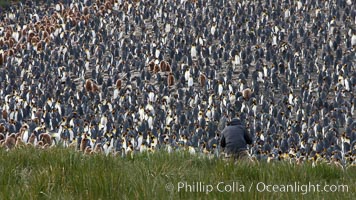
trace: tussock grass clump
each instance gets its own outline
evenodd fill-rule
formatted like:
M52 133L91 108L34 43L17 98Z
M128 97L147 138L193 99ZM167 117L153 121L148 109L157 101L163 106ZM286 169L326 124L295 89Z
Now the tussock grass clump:
M15 149L11 151L0 150L0 199L165 199L169 198L176 199L221 199L225 198L258 199L351 199L355 193L356 168L350 168L345 170L329 165L318 165L313 168L311 164L297 165L283 162L270 164L266 163L252 164L244 163L236 164L218 159L211 159L195 156L185 152L175 153L158 152L151 154L145 153L136 155L132 157L119 157L98 155L86 155L69 149L55 148L44 150L28 147L21 149ZM261 183L275 185L297 184L301 185L310 183L323 185L328 184L332 185L343 184L348 186L348 192L309 192L303 195L303 191L295 192L257 192L257 183L263 190ZM220 182L220 189L229 190L232 185L236 191L218 191L217 186ZM214 187L212 192L202 191L211 185ZM179 189L184 184L188 185Z

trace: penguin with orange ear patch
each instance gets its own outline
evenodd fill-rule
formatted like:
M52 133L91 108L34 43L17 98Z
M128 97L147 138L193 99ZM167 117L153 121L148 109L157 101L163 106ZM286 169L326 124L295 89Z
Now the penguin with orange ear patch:
M22 125L22 126L19 131L20 135L20 137L24 140L22 141L27 142L28 138L29 138L29 134L27 130L29 129L27 128L29 128L27 124L26 124Z
M170 72L167 78L167 83L168 87L170 87L174 85L174 77L172 72Z

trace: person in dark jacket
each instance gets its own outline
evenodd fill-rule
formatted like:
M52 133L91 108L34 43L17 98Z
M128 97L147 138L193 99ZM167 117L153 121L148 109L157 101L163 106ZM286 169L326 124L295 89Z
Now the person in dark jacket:
M248 132L245 126L243 125L242 124L240 120L236 118L233 118L224 129L222 132L222 137L220 143L222 148L224 148L225 153L226 157L231 157L235 159L236 160L251 160L248 152L248 148L247 146L248 144L252 144L252 138L250 134Z

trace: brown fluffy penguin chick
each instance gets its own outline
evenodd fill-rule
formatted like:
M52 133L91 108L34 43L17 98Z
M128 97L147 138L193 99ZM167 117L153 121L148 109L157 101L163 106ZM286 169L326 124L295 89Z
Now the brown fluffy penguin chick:
M168 87L175 85L174 84L174 77L172 73L170 73L167 78L167 83Z
M91 80L86 80L85 85L85 89L89 92L91 92L93 89L93 84Z
M41 148L39 149L43 148L44 144L43 145L43 141L39 141L36 146L36 148Z
M43 145L51 145L52 143L52 137L47 133L43 133L39 135L40 141L44 142L43 143Z
M97 153L102 153L103 152L102 147L103 146L99 143L95 145L94 152Z
M242 96L243 96L245 100L247 100L251 97L252 93L251 89L247 88L242 91Z
M26 145L23 141L21 137L17 137L15 145L16 148L21 148L26 146Z
M9 135L5 140L4 146L8 149L13 149L11 148L15 147L16 141L16 137L14 133L13 133Z
M202 87L204 87L206 84L206 76L204 74L200 74L199 78L199 82Z
M80 151L84 152L87 145L88 139L87 137L86 139L86 134L85 134L82 139L80 145Z
M160 68L162 72L166 72L167 70L168 63L166 61L162 60L160 63Z
M155 64L154 67L154 73L158 73L160 70L160 69L159 65Z
M37 139L35 134L33 133L32 133L29 138L28 143L30 145L31 145L35 146L37 142L36 143L36 139Z
M90 148L92 147L87 146L84 151L84 154L87 155L92 155L93 153L92 149Z
M122 86L122 82L121 79L118 79L116 82L116 88L120 90Z

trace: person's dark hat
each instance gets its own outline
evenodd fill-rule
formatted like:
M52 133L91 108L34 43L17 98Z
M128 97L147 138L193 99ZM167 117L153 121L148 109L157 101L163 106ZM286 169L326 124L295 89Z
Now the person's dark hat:
M240 122L242 121L238 118L234 118L227 124L230 125L234 125L242 123Z

